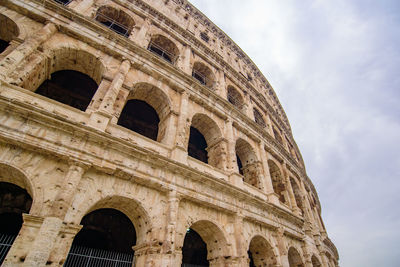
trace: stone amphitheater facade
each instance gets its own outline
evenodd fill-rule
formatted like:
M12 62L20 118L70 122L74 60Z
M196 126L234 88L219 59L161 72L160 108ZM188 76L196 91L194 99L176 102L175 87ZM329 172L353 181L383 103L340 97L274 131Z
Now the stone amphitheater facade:
M186 0L1 0L0 5L0 122L0 249L2 266L112 266L157 266L164 267L187 266L230 266L331 267L338 266L338 252L328 237L320 215L321 209L316 190L306 173L301 154L294 140L287 117L271 85L247 56L229 37Z

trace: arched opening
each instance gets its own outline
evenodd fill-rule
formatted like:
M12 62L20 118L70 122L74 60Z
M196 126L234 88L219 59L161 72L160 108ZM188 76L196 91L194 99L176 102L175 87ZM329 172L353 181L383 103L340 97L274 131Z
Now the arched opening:
M266 126L266 124L261 113L255 108L253 108L254 119L256 123L262 127L263 128L267 127Z
M128 37L135 23L134 21L128 14L121 10L119 10L109 6L102 6L97 10L95 19L99 22L115 32L123 36Z
M107 208L102 208L91 212L82 218L81 224L83 227L74 239L71 249L65 262L64 267L86 266L99 267L113 266L132 267L134 252L132 248L136 243L136 230L130 219L123 213L115 209Z
M192 72L192 76L202 84L206 86L211 89L215 88L214 87L215 81L215 77L211 69L204 64L200 62L195 62L193 66Z
M29 213L31 207L32 201L31 197L26 190L16 185L6 182L0 182L0 265L2 264L11 246L19 232L22 226L23 221L22 214L25 213Z
M290 181L293 191L294 194L297 207L300 208L301 211L304 216L304 209L303 205L302 196L300 189L296 181L291 177L290 176Z
M249 266L254 267L275 266L277 263L275 254L274 254L272 246L262 237L260 236L255 236L251 241L249 246L248 253L250 261Z
M236 107L241 110L243 106L244 102L242 95L232 86L228 86L227 93L228 101Z
M122 111L117 124L136 132L153 140L157 141L158 131L158 127L160 120L157 113L152 106L151 106L144 101L135 99L132 99L127 101Z
M239 173L243 175L244 177L243 181L248 184L260 189L261 189L260 177L261 173L260 167L261 167L253 150L250 144L242 139L238 139L235 146L236 153L238 161L237 162L239 170Z
M156 54L170 63L174 64L179 54L179 51L176 45L170 40L164 36L160 35L156 35L152 37L150 42L148 46L148 50Z
M183 245L182 250L182 267L197 266L209 266L209 263L207 259L207 246L199 234L193 229L189 228L185 236Z
M4 52L9 45L11 41L19 35L19 31L18 27L14 21L13 21L9 18L1 14L0 15L0 26L1 24L0 31L0 53Z
M36 93L47 97L80 110L85 111L97 89L98 85L92 78L85 74L77 71L71 70L60 70L62 71L57 71L51 74L51 79L45 80L39 87L36 91Z
M300 255L296 249L292 247L291 246L288 252L289 267L304 267L304 265L303 263Z
M187 229L182 247L182 267L192 267L215 266L215 260L219 258L224 259L229 253L227 250L229 246L228 245L223 233L220 228L210 221L202 220L193 224Z
M312 263L312 266L315 267L321 267L321 264L317 257L314 255L313 255L311 259Z
M274 191L279 197L279 200L283 203L287 202L286 201L284 193L286 192L286 189L282 174L279 168L275 163L274 161L270 160L268 160L268 165Z
M225 161L224 153L226 153L225 145L221 138L221 134L220 130L218 126L212 119L207 116L203 114L197 114L193 116L190 131L189 141L188 148L188 155L200 160L213 166L222 169L224 168Z
M205 163L208 163L208 154L206 148L207 150L207 143L204 137L200 132L200 131L195 128L191 126L190 129L190 134L188 148L188 155L201 161Z

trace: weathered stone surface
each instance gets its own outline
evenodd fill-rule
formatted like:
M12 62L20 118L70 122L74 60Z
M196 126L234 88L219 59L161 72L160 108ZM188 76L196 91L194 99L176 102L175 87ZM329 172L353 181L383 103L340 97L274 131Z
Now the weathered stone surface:
M132 248L135 252L135 266L180 267L183 258L182 249L188 229L196 231L207 245L207 259L210 266L271 266L338 266L339 257L335 247L328 237L320 215L321 209L317 194L305 171L301 155L293 138L288 120L271 86L250 59L222 32L186 0L134 0L130 1L74 0L65 6L53 0L8 0L0 2L0 39L11 43L0 55L0 183L11 183L25 190L32 199L29 214L24 214L22 227L2 266L63 266L75 237L82 227L81 222L85 215L100 209L114 209L123 213L135 227L136 241ZM90 77L98 86L86 110L82 111L35 92L53 73L65 70L77 71ZM119 117L125 112L125 105L131 98L146 103L158 115L157 136L151 139L118 124ZM206 144L207 164L188 155L190 127L196 128L204 137ZM17 197L1 199L0 214L11 211ZM137 122L145 129L150 123L145 120ZM120 25L113 28L111 21Z

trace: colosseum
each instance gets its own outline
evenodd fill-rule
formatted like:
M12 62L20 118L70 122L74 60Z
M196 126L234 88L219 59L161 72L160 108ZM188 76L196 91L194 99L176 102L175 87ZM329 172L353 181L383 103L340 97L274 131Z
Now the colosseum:
M327 235L321 216L321 208L316 190L306 173L301 154L293 138L289 122L274 90L253 62L228 36L186 0L1 0L0 8L0 266L38 266L201 267L260 266L275 267L337 267L339 258L337 250Z

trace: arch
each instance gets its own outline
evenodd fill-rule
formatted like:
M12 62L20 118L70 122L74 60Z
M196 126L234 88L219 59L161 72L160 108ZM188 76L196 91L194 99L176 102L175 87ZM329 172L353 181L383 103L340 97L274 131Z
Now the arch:
M191 129L189 138L188 151L189 156L196 158L215 167L223 168L223 165L220 152L224 150L221 138L222 137L221 132L216 122L206 115L205 114L197 113L192 118L191 125ZM198 157L197 155L202 155L202 157ZM203 160L203 156L207 161Z
M109 6L102 6L97 9L95 20L117 33L125 37L129 36L135 24L135 22L132 17L122 10Z
M303 199L301 191L297 181L294 178L290 177L290 179L291 187L292 187L295 198L295 199L297 206L298 207L299 207L302 212L303 216L304 214L304 210Z
M283 178L282 174L279 168L276 163L273 160L269 159L268 162L269 170L271 178L274 191L279 196L279 200L283 203L285 203L286 202L284 194L285 190L286 192L286 187Z
M100 57L97 56L88 51L80 49L72 48L68 47L68 43L64 43L61 47L53 49L49 52L49 56L51 59L50 70L50 74L62 70L73 70L85 74L91 78L99 85L101 81L106 68L105 69L105 64L101 61Z
M38 65L36 70L32 70L28 76L24 81L22 87L36 91L37 93L73 107L85 111L97 89L98 85L100 84L105 67L99 58L84 50L73 49L63 47L48 51L50 62L49 74L51 73L50 79L46 80L46 76L41 69L41 64Z
M164 59L169 62L173 64L175 63L177 58L179 54L179 50L173 41L162 35L158 34L152 36L150 42L148 46L148 50L156 54Z
M0 14L0 25L2 25L0 28L0 53L4 52L5 50L9 45L10 41L19 36L20 31L17 25L13 20L6 16L2 14Z
M241 110L242 109L244 104L244 100L242 96L236 88L235 88L231 85L229 85L227 89L227 95L228 101L234 105L236 107Z
M239 138L236 142L235 149L238 161L237 161L239 169L239 173L241 173L244 177L244 182L260 189L261 189L260 172L260 168L258 160L256 155L253 149L249 143L243 139Z
M315 267L321 267L321 264L318 258L314 255L313 254L311 258L312 266Z
M288 251L288 255L289 267L304 267L304 265L300 254L294 247L290 247Z
M140 203L140 202L135 199L125 197L121 196L113 195L99 200L88 208L84 214L88 214L93 211L100 209L114 209L119 211L126 215L130 220L135 228L137 244L142 244L149 240L150 229L152 228L152 224L149 215ZM79 222L83 216L79 216L75 215L74 218L75 223L79 223Z
M101 208L90 212L83 217L81 221L82 228L75 237L69 254L64 265L66 267L71 267L85 264L85 266L107 266L119 264L124 264L124 266L132 266L134 252L132 248L136 243L136 230L130 219L122 212L116 209L110 208Z
M254 119L257 124L264 128L266 127L266 124L264 120L262 115L258 109L254 108L253 109Z
M195 231L201 238L206 245L207 251L207 259L209 262L215 259L229 255L227 243L223 230L214 223L208 220L199 220L186 229L188 230L190 229ZM182 252L187 251L187 250L182 243ZM182 256L185 258L185 255Z
M256 235L251 239L248 250L248 253L250 261L250 267L276 266L277 264L277 256L275 253L273 248L269 242L263 237L259 235Z
M202 84L206 86L211 89L214 89L215 85L215 76L213 72L209 67L202 63L197 61L193 65L192 72L192 76Z
M148 83L139 83L135 84L119 117L118 124L141 134L156 141L162 142L166 135L166 131L169 115L170 117L171 105L169 97L160 89Z

